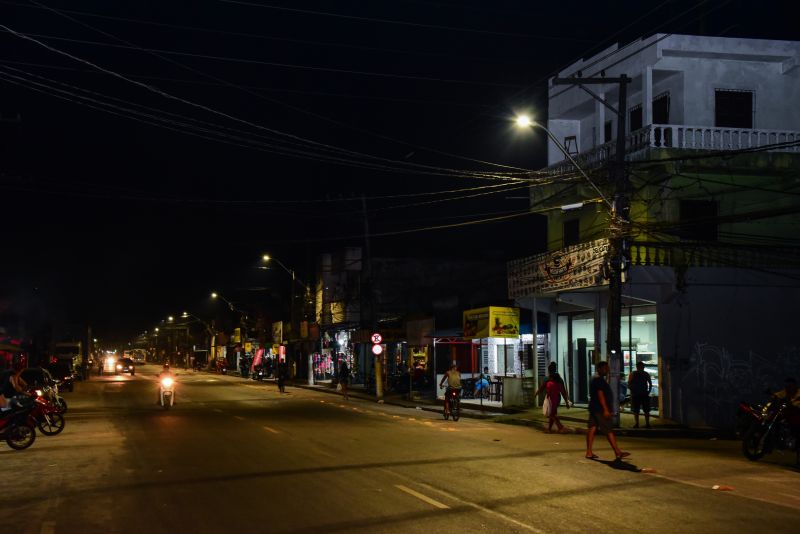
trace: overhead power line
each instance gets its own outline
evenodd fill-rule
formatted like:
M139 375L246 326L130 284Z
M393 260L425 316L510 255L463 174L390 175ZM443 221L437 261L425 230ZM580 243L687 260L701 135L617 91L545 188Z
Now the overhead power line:
M20 38L34 43L53 52L96 69L116 78L132 84L170 100L178 102L225 118L261 130L318 147L342 152L343 154L361 157L373 160L398 164L417 169L432 169L443 170L436 167L389 159L362 153L318 142L272 128L266 127L248 120L242 119L202 104L191 101L122 75L112 70L102 67L87 60L56 48L25 34L16 31L5 25L0 24L0 28ZM472 177L490 179L512 179L495 174L475 172ZM453 169L448 169L444 172L451 172ZM460 173L465 171L456 171Z
M6 0L0 0L0 4L5 4L25 8L46 10L84 17L156 27L186 31L261 40L284 42L317 46L326 48L341 48L388 54L404 55L450 59L456 59L465 61L525 65L524 61L510 62L505 58L500 58L465 56L455 56L450 53L424 52L408 49L404 50L345 43L332 41L318 41L236 31L176 24L126 17L108 15L90 12L51 7L40 3L34 5Z
M234 0L219 0L220 2L294 13L299 14L346 19L360 22L389 24L455 32L480 34L492 36L503 36L519 38L562 41L577 42L586 42L588 41L569 36L557 36L541 35L538 29L536 34L524 34L468 28L419 23L407 21L350 15L312 10L294 8Z
M422 150L458 159L470 161L493 167L497 167L525 171L519 168L462 156L407 142L345 123L330 118L261 94L228 81L186 65L156 52L146 50L136 44L74 18L60 10L49 7L35 0L27 0L32 4L105 36L148 53L153 56L196 74L223 84L223 85L234 88L261 99L278 104L290 109L325 121L332 124L385 140Z
M519 87L519 84L514 84L475 80L442 78L413 75L339 68L315 65L304 65L293 63L276 62L254 59L176 51L110 43L35 33L24 33L29 37L96 46L112 48L135 50L185 57L205 59L226 62L267 66L279 68L317 72L325 72L361 76L452 84L512 88ZM0 25L8 31L16 35L23 35L18 32L9 30L6 26Z

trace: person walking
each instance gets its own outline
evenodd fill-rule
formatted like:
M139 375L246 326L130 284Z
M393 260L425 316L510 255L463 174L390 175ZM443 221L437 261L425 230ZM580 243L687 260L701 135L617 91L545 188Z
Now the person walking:
M557 366L555 362L551 362L548 366L548 377L535 393L534 397L538 397L541 391L546 391L545 403L547 404L548 429L547 432L552 434L552 428L555 423L560 434L566 431L558 416L558 407L562 396L564 399L566 408L570 408L570 403L563 379L560 376L557 372Z
M339 369L339 382L344 400L349 400L348 389L350 374L349 368L345 359L342 359Z
M588 429L586 440L587 447L585 455L586 459L595 459L599 457L594 454L592 449L595 436L598 431L606 434L607 439L615 453L617 460L629 456L630 452L624 452L619 448L613 428L612 415L609 408L613 405L613 393L606 379L609 373L609 366L607 361L601 361L596 364L596 373L593 377L590 384L590 395Z
M282 361L278 364L277 373L277 381L280 394L281 393L285 393L285 382L288 377L288 365L286 361Z
M646 428L651 428L649 421L651 408L650 403L650 396L652 389L652 383L650 375L644 369L644 364L641 360L636 363L636 370L630 374L628 383L631 394L632 405L632 409L635 419L635 423L634 428L639 428L639 418L640 412L643 408Z

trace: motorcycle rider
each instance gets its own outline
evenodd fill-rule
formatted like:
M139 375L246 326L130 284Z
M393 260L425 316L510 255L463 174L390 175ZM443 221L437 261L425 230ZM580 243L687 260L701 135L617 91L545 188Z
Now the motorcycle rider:
M454 391L459 396L462 388L461 375L455 362L450 367L450 369L445 373L440 382L439 387L443 387L444 383L447 382L447 387L445 393L444 409L446 414L450 414L449 392Z
M25 394L27 390L28 386L24 379L20 376L25 368L24 366L18 366L12 371L7 371L0 379L0 409L5 410L10 410L13 406L13 400L16 396Z
M168 377L172 379L174 384L175 379L175 375L171 372L170 368L169 363L164 363L162 370L158 375L159 389L158 394L158 398L156 404L161 405L161 380ZM176 404L175 397L175 393L173 388L173 404Z

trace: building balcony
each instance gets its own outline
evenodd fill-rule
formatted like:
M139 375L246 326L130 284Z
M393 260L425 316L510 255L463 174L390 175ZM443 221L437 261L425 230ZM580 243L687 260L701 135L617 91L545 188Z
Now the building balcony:
M780 152L800 154L800 131L711 127L707 126L669 125L653 124L632 132L626 138L626 159L631 160L644 159L650 149L700 150L720 152L753 149L775 145L787 144L769 149L770 152ZM616 141L612 141L578 154L574 158L583 169L590 169L599 167L616 157ZM547 167L548 172L563 173L573 170L572 164L567 159Z

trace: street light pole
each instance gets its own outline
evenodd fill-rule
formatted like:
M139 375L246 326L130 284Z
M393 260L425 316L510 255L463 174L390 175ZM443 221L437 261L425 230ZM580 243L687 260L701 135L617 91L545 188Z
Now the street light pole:
M622 359L621 337L622 311L622 281L628 245L626 239L630 224L630 185L625 165L625 150L626 146L625 131L627 100L627 86L632 79L623 74L616 78L596 77L589 78L573 77L552 79L553 85L577 85L613 112L617 117L617 132L615 160L610 169L610 178L614 188L614 203L609 202L574 159L548 129L539 124L559 149L599 193L610 209L609 249L607 257L609 288L609 296L607 310L607 326L606 343L607 359L610 366L610 387L614 393L612 410L615 425L619 426L619 383ZM618 83L619 91L618 105L616 109L603 98L590 90L584 85L604 85Z

